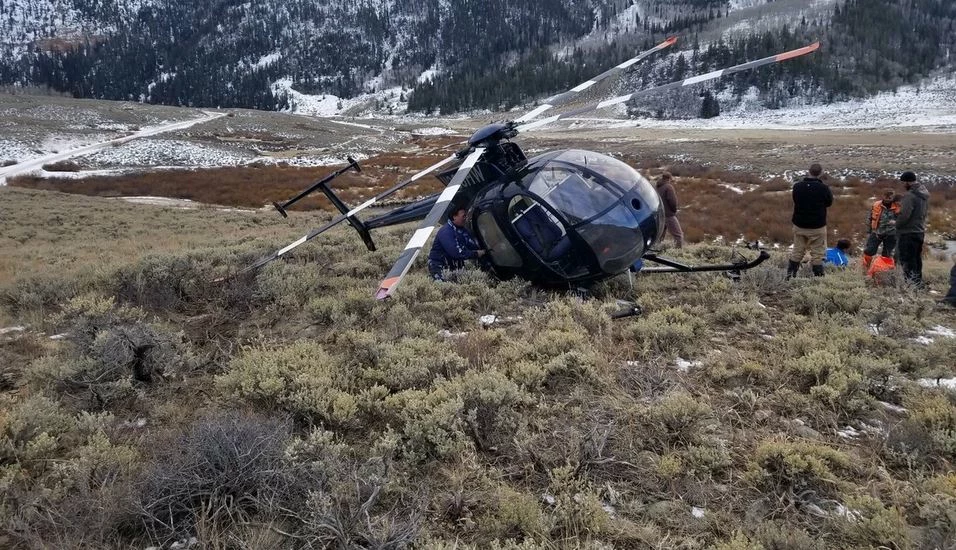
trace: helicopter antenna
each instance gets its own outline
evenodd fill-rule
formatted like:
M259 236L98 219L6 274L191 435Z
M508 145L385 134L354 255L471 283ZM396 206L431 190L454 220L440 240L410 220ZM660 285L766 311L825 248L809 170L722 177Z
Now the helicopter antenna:
M442 192L425 218L420 224L395 263L382 282L376 294L378 300L389 298L406 274L438 223L445 215L452 201L474 166L484 153L485 148L477 147L466 157L447 186Z
M545 112L553 108L567 103L579 94L596 84L628 68L655 53L669 47L677 42L677 36L668 38L657 46L621 63L614 67L587 81L582 83L568 91L556 95L546 99L542 104L514 121L517 123L522 123L530 121Z
M531 122L517 125L515 129L520 132L531 130L544 126L553 122L627 102L633 99L663 91L689 86L746 70L753 69L770 64L784 61L809 54L819 49L821 43L817 42L804 47L753 61L695 76L663 85L608 99L560 114L548 117Z

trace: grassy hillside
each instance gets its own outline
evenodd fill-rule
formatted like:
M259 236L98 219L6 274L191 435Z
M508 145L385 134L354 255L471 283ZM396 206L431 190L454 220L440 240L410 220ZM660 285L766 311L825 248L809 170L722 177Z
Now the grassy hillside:
M612 280L587 301L469 272L459 284L435 284L416 266L391 303L377 303L371 293L408 236L408 228L388 229L378 235L379 252L370 253L344 228L296 250L293 258L224 285L209 282L303 234L329 216L320 212L296 213L284 221L273 213L168 209L45 191L2 187L0 194L0 298L3 326L29 325L0 335L0 548L142 548L196 539L203 548L417 548L430 549L685 548L689 549L944 548L956 544L956 394L916 383L921 378L953 375L956 339L939 334L956 327L956 316L897 281L871 287L853 270L785 283L782 254L735 283L717 274L636 277ZM692 261L726 260L731 249L699 243L677 256ZM616 298L633 298L646 309L643 317L610 322ZM928 284L943 290L950 263L928 258ZM477 319L495 313L501 321L482 329Z

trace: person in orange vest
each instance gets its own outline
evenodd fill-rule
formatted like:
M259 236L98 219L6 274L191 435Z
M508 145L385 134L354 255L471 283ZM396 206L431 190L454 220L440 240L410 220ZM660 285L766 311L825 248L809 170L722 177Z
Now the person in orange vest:
M893 190L886 190L881 200L877 201L873 204L868 217L868 236L864 247L863 262L864 268L868 268L882 243L882 257L892 258L897 241L896 222L900 209L899 199Z

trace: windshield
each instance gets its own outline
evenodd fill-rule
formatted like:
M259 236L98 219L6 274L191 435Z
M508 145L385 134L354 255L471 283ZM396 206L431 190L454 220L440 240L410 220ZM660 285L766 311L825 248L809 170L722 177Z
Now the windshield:
M652 235L644 236L640 221L651 217L656 218L661 205L659 196L653 186L635 170L623 162L603 154L580 150L568 150L545 162L541 168L532 174L528 189L563 216L568 224L593 250L603 270L610 273L622 271L641 256L649 239L654 240ZM647 230L657 231L655 225Z
M536 194L566 216L569 223L573 225L597 215L612 205L618 199L595 179L594 175L583 173L575 167L553 162L541 170L531 184L529 190Z
M622 195L635 192L642 200L640 207L655 211L660 207L660 200L653 186L635 170L623 162L603 154L580 150L568 150L553 158L535 173L527 188L566 216L570 224L574 225L600 214L612 206Z

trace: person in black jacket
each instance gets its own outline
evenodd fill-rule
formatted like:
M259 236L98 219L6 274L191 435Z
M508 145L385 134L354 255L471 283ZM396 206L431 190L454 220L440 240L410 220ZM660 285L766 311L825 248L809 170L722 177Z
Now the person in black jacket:
M792 219L794 239L793 248L788 267L787 279L796 276L805 254L809 251L813 275L822 277L824 273L823 263L827 246L827 209L833 204L833 196L829 187L820 178L823 168L818 164L813 164L810 168L808 176L794 184L792 192L794 207Z
M918 287L923 287L922 272L922 255L928 211L929 193L927 189L917 181L916 174L910 171L905 171L900 177L907 190L900 203L900 209L897 219L896 229L899 241L898 247L900 263L905 276L908 280Z

